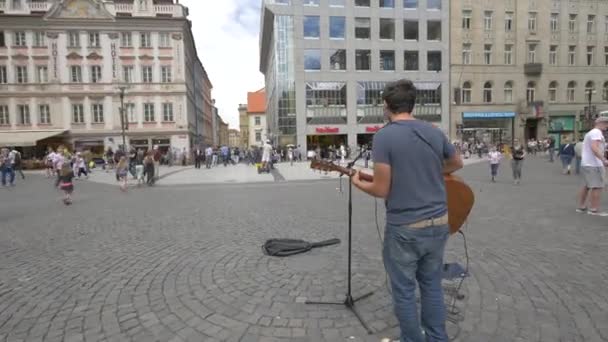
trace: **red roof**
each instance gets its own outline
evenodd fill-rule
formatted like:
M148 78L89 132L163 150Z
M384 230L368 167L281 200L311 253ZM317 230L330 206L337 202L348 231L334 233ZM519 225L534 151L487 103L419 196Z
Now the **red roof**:
M248 92L247 97L247 113L265 113L266 109L266 100L265 89L263 88L255 92Z

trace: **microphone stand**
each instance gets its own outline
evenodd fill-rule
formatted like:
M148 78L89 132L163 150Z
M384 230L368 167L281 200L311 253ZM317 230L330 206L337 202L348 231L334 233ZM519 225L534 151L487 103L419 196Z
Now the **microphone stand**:
M357 298L353 298L352 293L352 214L353 209L352 200L352 191L353 187L352 178L349 177L348 211L348 258L347 291L344 302L332 302L306 301L305 304L336 305L344 305L354 314L361 324L369 334L373 334L373 332L355 308L355 303L363 299L370 297L374 292L367 293ZM364 154L365 150L362 149L358 155L354 160L347 164L347 168L351 169L355 164Z

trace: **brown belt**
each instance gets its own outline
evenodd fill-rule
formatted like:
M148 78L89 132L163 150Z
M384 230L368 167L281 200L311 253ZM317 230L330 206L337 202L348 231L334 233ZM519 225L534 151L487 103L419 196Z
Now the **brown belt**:
M407 225L406 226L406 227L416 229L426 228L428 227L445 225L448 224L448 215L446 212L446 214L440 217L424 220L420 221Z

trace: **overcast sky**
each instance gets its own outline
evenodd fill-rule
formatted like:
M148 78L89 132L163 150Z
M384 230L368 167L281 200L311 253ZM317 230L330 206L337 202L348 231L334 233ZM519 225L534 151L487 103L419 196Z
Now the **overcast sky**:
M181 0L180 3L188 7L190 14L189 18L193 24L193 31L199 56L208 74L213 85L212 95L216 100L216 104L223 119L228 122L231 128L238 128L238 105L246 102L248 91L256 91L264 86L263 76L259 71L259 47L258 38L261 0Z

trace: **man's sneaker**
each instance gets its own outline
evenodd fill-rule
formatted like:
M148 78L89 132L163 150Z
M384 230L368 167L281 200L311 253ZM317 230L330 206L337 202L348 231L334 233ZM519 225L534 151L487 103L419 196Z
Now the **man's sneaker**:
M578 213L585 213L587 212L587 208L577 208L576 211Z
M608 217L608 213L606 212L599 212L596 210L590 210L587 212L590 216L591 215L595 216Z

